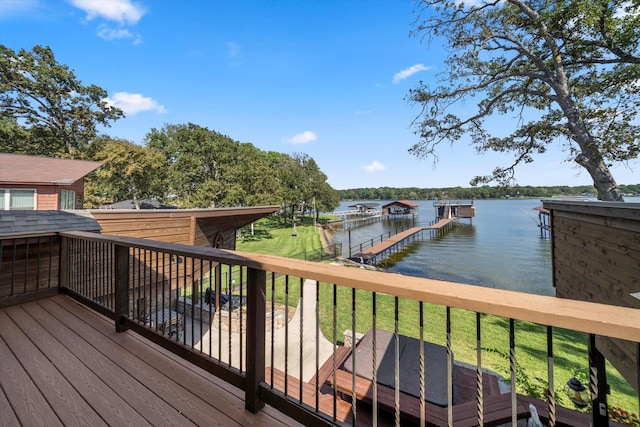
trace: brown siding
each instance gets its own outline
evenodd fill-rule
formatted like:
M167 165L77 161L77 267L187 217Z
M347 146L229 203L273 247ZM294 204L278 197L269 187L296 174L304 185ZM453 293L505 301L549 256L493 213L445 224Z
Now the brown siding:
M37 210L59 210L59 191L57 187L53 186L38 186L37 189Z
M219 224L209 221L201 219L198 219L195 228L195 239L194 246L209 247L217 247L235 250L235 236L236 230L227 230L221 229ZM217 236L221 236L222 246L215 240L220 238Z
M640 223L628 209L605 209L593 204L593 209L589 210L584 207L562 206L555 209L551 206L552 218L553 262L553 279L558 297L594 302L627 307L640 308L640 301L629 294L640 291ZM603 338L598 338L598 348L637 390L637 344L626 341Z
M172 243L190 244L190 218L186 217L178 218L161 217L152 219L148 218L143 218L139 219L122 217L115 217L111 218L97 218L98 222L102 228L102 233L114 235L141 238Z

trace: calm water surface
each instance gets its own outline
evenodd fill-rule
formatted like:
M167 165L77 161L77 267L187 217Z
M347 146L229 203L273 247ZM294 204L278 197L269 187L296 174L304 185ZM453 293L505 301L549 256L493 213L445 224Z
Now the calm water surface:
M476 216L472 221L465 219L460 220L459 225L441 237L429 237L430 232L423 232L423 239L418 239L404 251L391 259L385 270L408 275L546 295L553 295L550 239L541 238L538 226L538 213L532 209L541 205L540 199L518 199L514 200L475 200ZM404 219L384 221L353 229L349 232L339 229L334 235L335 241L343 244L344 256L348 255L349 237L352 245L359 244L401 227L414 225L412 221ZM415 221L416 225L426 225L436 217L432 201L419 201L419 214ZM355 202L342 202L338 210L343 210ZM388 201L380 201L381 206Z

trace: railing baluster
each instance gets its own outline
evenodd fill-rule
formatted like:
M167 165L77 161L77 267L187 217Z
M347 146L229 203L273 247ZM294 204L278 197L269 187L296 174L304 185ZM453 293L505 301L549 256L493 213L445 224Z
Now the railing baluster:
M377 340L376 336L377 322L377 293L372 291L372 352L373 394L373 425L376 426L378 425L378 414L377 393L378 389L377 382ZM356 348L352 347L352 352Z
M273 389L274 383L274 377L275 345L275 285L276 279L275 274L273 271L271 274L271 331L270 335L271 340L270 363L271 368L270 371L270 381L271 389ZM286 322L288 319L288 313L285 312L284 321Z
M232 275L233 277L233 267L229 266L228 272L229 272L227 279L227 290L229 298L227 303L228 305L228 326L227 330L228 350L228 365L232 367L232 320L233 300L232 302L233 289L231 285L233 284Z
M424 341L424 311L423 302L419 301L418 305L419 309L419 383L420 391L419 389L420 403L420 426L423 427L426 425L426 408L425 401L426 395L425 372L425 364Z
M337 287L334 283L332 286L332 342L333 350L332 355L333 383L336 384L337 372L336 350L337 330ZM337 388L333 386L333 404L332 419L335 423L337 416Z
M482 350L481 327L481 314L476 312L476 345L477 349L476 354L476 390L477 412L477 418L478 426L484 426L484 414L483 391L482 359Z
M300 297L298 306L300 311L299 336L299 402L302 403L303 401L303 387L304 377L303 372L304 356L303 352L304 336L304 325L303 321L304 317L302 313L304 309L304 285L303 283L304 279L300 277L299 281L300 291Z
M239 294L240 296L240 300L238 305L239 321L239 343L238 347L239 351L239 364L238 368L241 372L243 370L242 365L243 367L243 347L241 343L243 342L243 306L242 302L243 298L243 291L244 279L243 274L244 270L243 267L239 267L239 274L240 290Z
M453 354L451 336L451 309L448 305L446 308L446 337L447 359L447 402L448 400L447 415L448 423L449 427L453 427L453 358Z
M29 241L32 240L28 238L26 239L25 240L25 244L24 265L24 283L22 287L23 289L22 293L25 294L27 293L27 281L28 283L27 277L29 273Z
M288 320L285 324L285 333L284 356L284 370L285 374L284 389L284 395L288 397L288 370L289 336L289 331ZM288 313L289 307L289 275L285 275L285 312Z
M555 427L556 423L556 400L555 396L554 373L554 364L553 341L553 329L550 325L546 327L547 337L547 348L548 370L548 411L549 415L548 419L549 427Z
M320 335L320 284L318 280L314 283L316 284L315 301L315 369L315 411L318 412L319 410L319 394L320 390L319 377L320 361L319 357Z
M355 426L357 425L357 409L356 386L356 357L352 357L352 372L354 373L352 376L352 425ZM355 354L356 342L356 289L352 287L352 305L351 310L352 314L351 319L351 331L352 335L351 340L351 345L353 354Z
M40 272L41 264L42 242L42 237L38 235L37 240L37 259L35 285L35 289L38 290L40 289ZM1 261L1 257L0 255L0 259Z
M509 321L509 337L510 359L511 387L511 403L512 421L512 425L517 425L517 409L516 378L516 373L517 367L516 360L515 337L515 324L514 319L510 318Z
M400 354L399 331L399 299L396 295L394 298L394 367L395 381L394 385L395 391L394 401L395 421L395 426L400 427L400 381L399 374Z

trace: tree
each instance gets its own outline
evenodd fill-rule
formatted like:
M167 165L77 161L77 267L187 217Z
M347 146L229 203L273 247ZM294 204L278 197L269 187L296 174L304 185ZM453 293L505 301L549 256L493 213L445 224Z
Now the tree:
M414 123L421 140L408 150L419 157L434 156L440 142L455 142L467 134L478 151L514 152L514 162L509 166L495 168L491 175L474 177L472 185L494 181L506 185L514 183L515 166L532 162L534 155L545 152L549 144L562 140L569 158L588 171L601 200L623 200L620 191L609 169L611 164L636 158L640 152L638 141L640 126L635 122L640 105L640 32L640 2L624 0L531 0L484 1L475 6L466 6L456 0L422 0L422 9L415 33L433 40L442 38L451 49L442 74L441 87L431 88L422 82L409 93L409 100L422 106L422 111ZM513 123L515 127L508 136L503 134L505 126L492 132L485 125L487 119L511 114L514 118L500 123ZM479 100L471 113L461 116L461 102L475 98Z
M91 156L94 160L104 162L102 166L90 176L87 184L88 192L93 194L92 204L101 204L105 202L115 202L132 199L135 207L139 210L138 199L153 198L164 199L165 177L164 158L161 153L152 148L140 146L125 140L100 137L91 144Z
M86 148L91 139L97 135L97 125L109 126L110 122L123 117L124 112L106 103L107 92L95 85L84 86L67 66L57 63L50 47L35 46L30 53L23 49L16 53L4 45L0 45L0 121L7 120L11 123L16 123L29 130L29 152L25 154L78 156ZM11 148L11 141L6 139L7 134L0 134L0 149Z

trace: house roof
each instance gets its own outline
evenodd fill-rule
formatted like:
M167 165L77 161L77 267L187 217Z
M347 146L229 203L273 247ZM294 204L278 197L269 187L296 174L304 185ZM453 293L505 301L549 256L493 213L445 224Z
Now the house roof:
M383 209L392 206L400 206L412 208L415 208L419 206L419 204L415 202L407 200L399 200L386 204L382 207Z
M138 200L139 209L177 209L177 207L171 205L165 204L156 200L148 199ZM109 209L135 209L135 205L133 200L126 200L124 201L117 202L107 205L105 205L104 208Z
M84 211L76 211L72 212L53 210L13 210L9 211L0 211L0 236L6 237L11 236L20 236L46 234L70 231L79 231L100 232L101 228L97 221Z
M0 184L28 184L69 185L79 180L102 165L100 162L68 159L53 158L13 154L0 153Z

